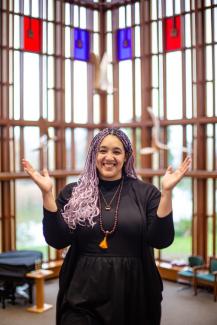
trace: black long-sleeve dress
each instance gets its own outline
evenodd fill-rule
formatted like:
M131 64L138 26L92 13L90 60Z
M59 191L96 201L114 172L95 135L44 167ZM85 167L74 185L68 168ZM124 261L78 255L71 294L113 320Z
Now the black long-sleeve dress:
M153 185L131 178L125 177L122 191L118 216L118 225L114 233L108 237L108 249L103 249L98 246L104 236L99 225L99 219L94 227L77 226L76 230L71 232L61 216L61 211L69 198L74 184L67 185L60 193L57 199L58 212L54 213L44 210L44 217L43 222L45 238L48 244L58 249L71 246L67 254L60 276L60 290L57 303L57 325L85 324L108 325L160 325L160 308L162 283L153 258L152 247L163 248L168 246L172 243L174 236L174 228L171 214L164 218L158 218L156 213L160 198L160 192ZM121 180L113 181L100 181L99 186L107 202L111 200ZM112 210L107 211L102 207L102 217L104 228L109 231L113 226L114 220L114 213L117 197L112 204Z

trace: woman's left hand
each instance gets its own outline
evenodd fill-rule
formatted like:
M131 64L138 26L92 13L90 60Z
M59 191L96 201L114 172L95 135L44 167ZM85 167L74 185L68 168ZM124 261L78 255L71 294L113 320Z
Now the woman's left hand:
M191 164L192 160L190 156L187 156L184 161L183 161L179 167L179 168L174 171L173 170L172 166L169 166L166 171L166 172L161 181L162 191L171 191L176 185L184 176L189 169Z

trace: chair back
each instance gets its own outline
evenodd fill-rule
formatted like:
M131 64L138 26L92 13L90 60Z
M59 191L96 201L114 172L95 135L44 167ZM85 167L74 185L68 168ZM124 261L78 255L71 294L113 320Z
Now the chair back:
M217 271L217 258L213 257L211 257L210 260L210 273L215 272L213 271Z
M199 266L204 264L204 260L202 256L195 256L191 255L193 256L189 256L188 261L190 267Z

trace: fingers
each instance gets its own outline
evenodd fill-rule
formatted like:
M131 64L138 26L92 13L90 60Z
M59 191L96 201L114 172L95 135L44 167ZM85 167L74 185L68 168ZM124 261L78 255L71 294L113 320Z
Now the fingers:
M42 175L46 177L50 176L49 175L48 170L44 168L42 171Z
M173 171L173 169L171 165L169 165L166 171L166 173L172 173Z
M33 171L34 171L33 167L29 162L28 160L27 162L27 160L23 158L22 160L22 164L24 168L24 170L28 172Z

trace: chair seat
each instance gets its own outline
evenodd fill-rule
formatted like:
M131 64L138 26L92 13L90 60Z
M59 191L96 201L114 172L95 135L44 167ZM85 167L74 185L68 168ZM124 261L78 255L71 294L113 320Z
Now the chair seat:
M181 276L189 278L193 277L193 273L192 270L188 269L189 270L182 270L178 272L178 276Z
M201 280L205 280L210 282L214 282L215 278L214 275L213 275L209 273L198 273L196 277L197 277L197 279Z

